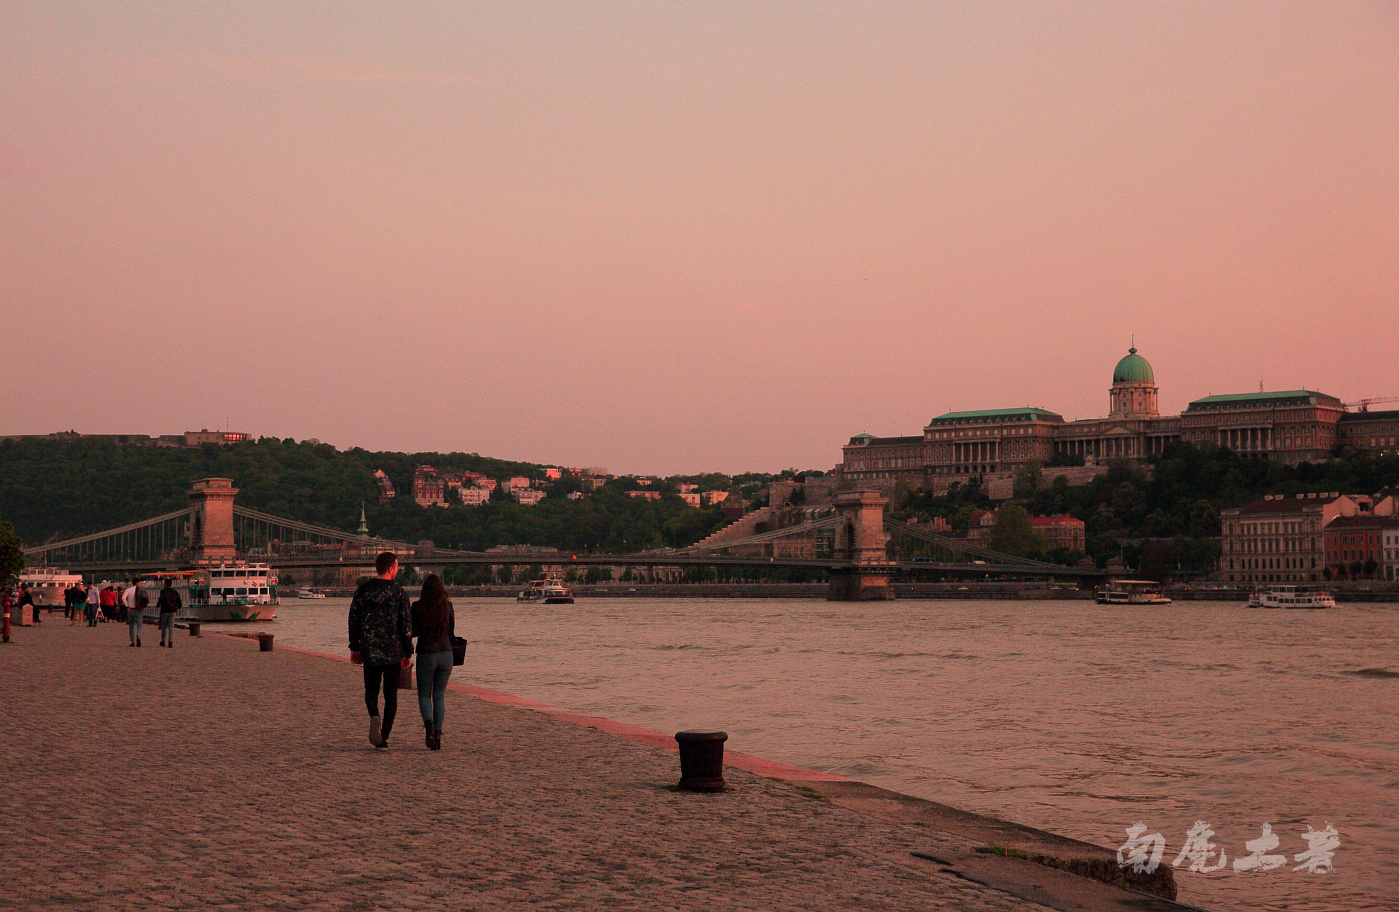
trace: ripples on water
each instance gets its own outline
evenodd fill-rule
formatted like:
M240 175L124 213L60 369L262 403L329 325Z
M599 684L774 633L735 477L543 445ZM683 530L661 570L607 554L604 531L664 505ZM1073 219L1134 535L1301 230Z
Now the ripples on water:
M1271 611L1230 603L1188 603L1129 609L1078 602L922 601L849 603L791 600L580 599L574 606L519 605L504 599L457 599L458 630L471 640L465 680L561 707L668 732L711 725L729 731L731 749L839 774L1115 848L1138 819L1166 837L1169 864L1195 820L1208 820L1231 863L1269 821L1289 857L1306 849L1300 831L1333 823L1342 835L1334 874L1321 876L1285 869L1253 874L1176 872L1182 900L1212 909L1399 910L1399 658L1393 605L1344 605L1335 611ZM276 632L288 644L343 653L347 599L284 603Z

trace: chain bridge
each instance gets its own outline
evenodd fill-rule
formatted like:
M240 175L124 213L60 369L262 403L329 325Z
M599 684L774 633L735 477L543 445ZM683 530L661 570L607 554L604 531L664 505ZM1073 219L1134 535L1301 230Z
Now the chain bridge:
M433 569L462 565L517 566L752 567L821 569L829 573L829 600L892 599L891 577L938 575L1086 580L1104 577L1103 570L1060 566L997 552L885 516L887 500L876 491L840 492L831 507L812 510L800 521L778 528L755 528L746 534L737 523L689 547L622 554L525 549L472 552L370 537L362 525L356 533L323 527L238 506L231 479L210 478L194 481L186 508L115 528L23 549L30 566L53 566L90 574L113 572L135 573L244 560L264 562L280 570L336 570L349 579L370 573L375 556L385 550L398 554L402 564Z

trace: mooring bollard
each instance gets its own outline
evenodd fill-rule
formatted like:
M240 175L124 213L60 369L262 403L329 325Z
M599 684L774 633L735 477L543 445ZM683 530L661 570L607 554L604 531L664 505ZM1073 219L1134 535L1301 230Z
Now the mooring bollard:
M679 747L682 777L679 784L679 789L700 792L720 792L724 790L723 767L724 744L728 735L721 731L684 731L674 735Z
M190 637L201 637L201 623L197 621L191 621L187 624Z
M274 634L266 633L258 633L257 636L259 643L260 651L265 652L273 651L273 646Z

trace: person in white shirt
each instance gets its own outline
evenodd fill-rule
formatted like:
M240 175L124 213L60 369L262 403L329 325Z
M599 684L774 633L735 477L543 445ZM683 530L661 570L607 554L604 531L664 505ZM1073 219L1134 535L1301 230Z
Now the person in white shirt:
M130 641L129 647L141 647L141 634L145 608L149 602L149 598L140 587L140 579L137 577L132 579L132 586L123 592L122 599L127 611L127 618Z

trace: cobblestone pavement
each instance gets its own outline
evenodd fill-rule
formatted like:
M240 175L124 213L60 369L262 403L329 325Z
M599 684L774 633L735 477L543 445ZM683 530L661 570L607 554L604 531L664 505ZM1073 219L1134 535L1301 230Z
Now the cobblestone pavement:
M256 641L217 636L193 639L180 630L175 649L161 649L153 626L140 649L127 648L125 626L76 627L47 623L14 631L15 643L0 647L0 679L7 708L0 749L6 783L0 794L1 907L20 909L505 909L923 909L1002 910L1043 908L938 871L909 854L951 848L953 836L870 818L804 797L787 785L729 769L730 792L711 796L672 792L679 773L675 754L531 712L451 693L442 751L425 749L414 694L403 693L390 751L376 753L369 744L358 669L332 660L282 651L259 653Z

